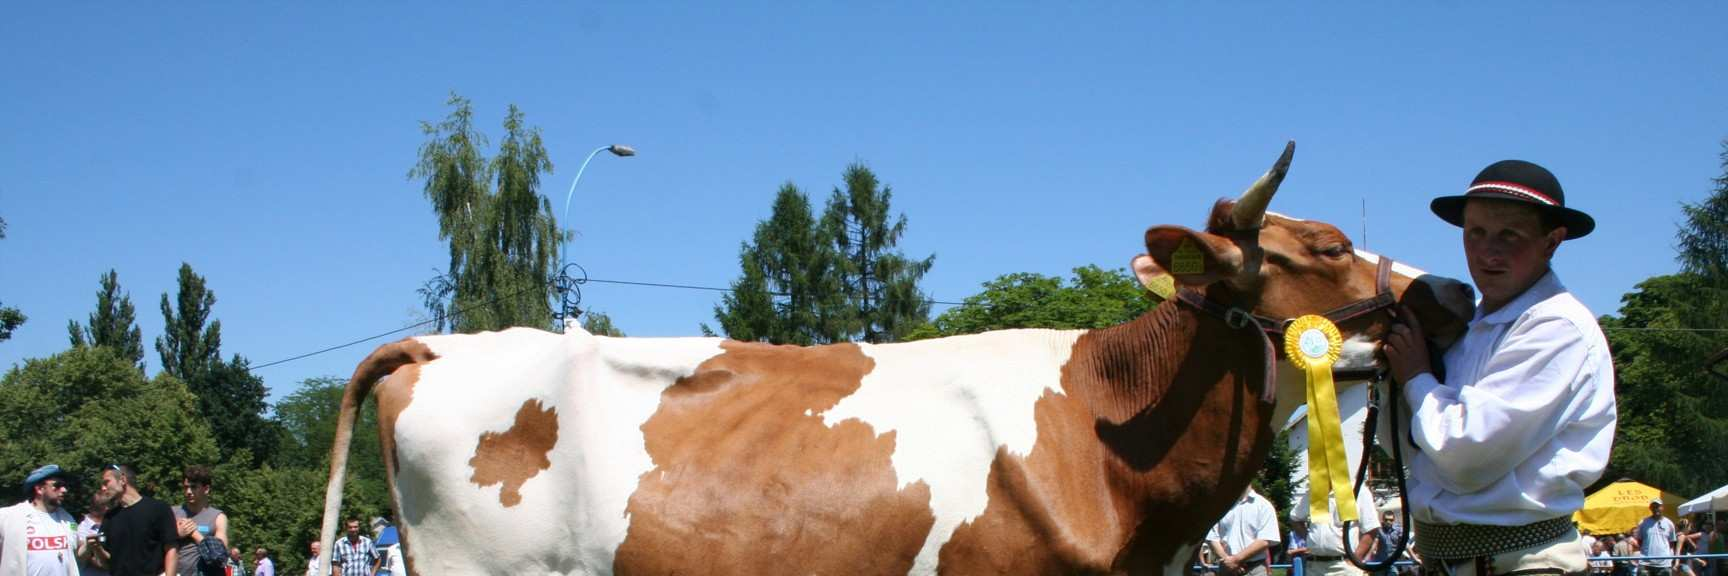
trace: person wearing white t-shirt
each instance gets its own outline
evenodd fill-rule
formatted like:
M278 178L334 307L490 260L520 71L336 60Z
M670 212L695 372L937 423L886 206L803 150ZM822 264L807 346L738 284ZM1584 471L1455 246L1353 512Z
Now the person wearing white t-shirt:
M1309 505L1305 495L1291 510L1291 519L1308 521L1308 553L1304 573L1327 576L1359 576L1364 573L1348 561L1341 531L1342 523L1337 517L1337 500L1335 496L1328 496L1328 508L1332 513L1330 518L1310 519ZM1355 542L1350 545L1358 558L1366 561L1374 540L1376 531L1380 525L1371 496L1365 483L1356 498L1357 524L1352 531Z
M27 576L78 576L77 554L79 547L76 531L77 520L61 508L67 487L67 479L57 465L49 464L30 473L22 485L29 500L0 510L0 574Z
M1206 537L1209 548L1218 559L1221 576L1267 576L1268 549L1282 541L1276 513L1269 501L1249 487L1230 510L1210 529Z

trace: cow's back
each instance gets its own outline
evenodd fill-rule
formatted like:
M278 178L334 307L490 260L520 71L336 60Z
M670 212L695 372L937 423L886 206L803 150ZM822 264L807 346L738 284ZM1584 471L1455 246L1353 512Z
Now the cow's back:
M378 393L382 409L410 387L413 399L393 417L395 479L411 560L420 573L774 573L795 562L803 572L900 574L933 571L938 553L958 527L983 513L989 497L986 485L998 454L1026 454L1037 435L1032 406L1043 395L1060 393L1059 373L1078 332L1026 330L884 346L846 344L804 348L701 339L623 339L514 330L495 334L422 338L439 358L385 383Z

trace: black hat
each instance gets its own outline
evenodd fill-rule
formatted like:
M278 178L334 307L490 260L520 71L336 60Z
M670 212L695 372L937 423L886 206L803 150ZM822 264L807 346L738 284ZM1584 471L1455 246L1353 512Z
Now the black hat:
M1436 198L1431 203L1431 210L1442 219L1456 226L1463 226L1463 211L1467 200L1473 198L1489 198L1529 203L1554 216L1567 230L1566 240L1580 238L1592 232L1595 226L1594 218L1583 212L1565 206L1564 193L1556 177L1546 169L1534 163L1518 160L1503 160L1490 165L1479 173L1463 195Z

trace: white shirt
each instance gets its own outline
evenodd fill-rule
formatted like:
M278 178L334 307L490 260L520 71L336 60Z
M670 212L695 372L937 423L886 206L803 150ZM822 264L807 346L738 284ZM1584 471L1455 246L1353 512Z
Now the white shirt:
M1245 549L1255 540L1265 540L1269 546L1275 545L1281 541L1276 513L1270 502L1250 488L1236 503L1208 532L1206 541L1222 541L1228 553L1234 555ZM1256 559L1249 558L1245 561L1252 564Z
M1564 288L1552 270L1502 308L1485 316L1479 308L1466 333L1445 355L1447 382L1439 382L1429 373L1420 374L1405 385L1404 396L1413 413L1410 435L1421 452L1409 456L1409 491L1414 520L1444 524L1521 525L1568 515L1583 507L1584 488L1600 477L1608 461L1616 424L1613 366L1607 342L1592 313Z
M1346 550L1342 542L1342 523L1336 519L1337 504L1335 496L1328 496L1328 507L1334 514L1330 522L1325 523L1309 521L1308 546L1310 556L1344 556ZM1358 520L1351 533L1352 537L1359 540L1364 533L1370 533L1380 526L1379 517L1373 503L1373 499L1365 484L1356 499ZM1292 519L1310 520L1306 497L1302 497L1291 514ZM1350 548L1355 549L1353 543Z
M79 572L76 561L77 542L76 531L77 522L62 508L49 513L38 510L29 500L0 510L0 573L9 576L77 576Z

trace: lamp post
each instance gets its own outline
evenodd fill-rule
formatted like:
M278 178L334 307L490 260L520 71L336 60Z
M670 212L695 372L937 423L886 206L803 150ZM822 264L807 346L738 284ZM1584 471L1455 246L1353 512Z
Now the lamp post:
M614 144L596 148L587 156L573 179L568 192L561 217L562 221L568 222L568 211L573 194L589 163L600 153L604 151L619 157L633 157L636 153L631 146L620 144ZM560 271L557 284L562 302L562 306L556 315L565 321L558 323L557 327L561 333L565 328L565 324L574 319L564 317L568 310L575 305L567 297L568 292L576 289L574 286L582 282L569 279L565 271L567 267L567 254L560 244Z

